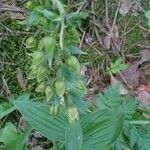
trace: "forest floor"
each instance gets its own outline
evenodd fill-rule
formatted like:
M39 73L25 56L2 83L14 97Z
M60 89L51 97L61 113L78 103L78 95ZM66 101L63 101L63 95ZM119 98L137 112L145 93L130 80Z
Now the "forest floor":
M80 34L81 42L79 46L82 50L87 52L88 54L84 56L80 56L80 62L83 63L83 67L81 71L82 75L87 79L88 85L88 93L87 98L91 101L95 100L95 95L103 90L110 85L115 83L122 82L122 87L121 92L125 93L128 92L142 101L146 105L150 105L150 29L147 18L145 16L146 11L150 10L150 2L147 0L132 0L134 1L127 0L123 2L116 0L86 0L78 3L74 9L77 11L83 11L88 12L89 16L82 24L82 25L78 30ZM25 40L34 33L35 29L28 31L21 25L18 22L25 19L27 15L27 11L25 8L25 1L19 0L2 0L0 3L0 98L3 102L24 92L29 90L32 95L37 95L34 91L34 86L32 82L27 80L27 76L31 62L29 55L28 55L31 51L25 47ZM119 64L124 64L128 65L128 69L121 68L118 71ZM74 1L69 2L74 4Z

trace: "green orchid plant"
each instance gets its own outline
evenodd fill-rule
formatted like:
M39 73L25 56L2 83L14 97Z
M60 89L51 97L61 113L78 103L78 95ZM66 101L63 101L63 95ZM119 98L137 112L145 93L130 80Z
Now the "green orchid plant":
M78 48L80 41L80 37L77 30L81 25L81 20L88 18L88 13L84 12L73 12L70 6L60 0L34 0L27 2L26 6L30 11L29 17L20 23L25 26L26 26L28 30L37 29L34 35L29 37L26 41L26 47L31 50L32 63L30 67L29 79L36 83L35 91L46 95L42 102L36 101L36 98L30 98L29 94L25 93L9 103L2 104L0 108L0 118L4 117L14 110L18 110L22 115L24 119L28 122L30 126L25 138L21 138L21 147L18 148L18 141L19 136L14 125L10 124L0 130L1 135L0 138L0 142L4 143L9 150L15 149L18 150L24 149L23 143L31 131L31 127L39 131L44 136L53 142L52 150L106 150L111 149L115 150L130 149L142 149L141 148L148 150L149 148L148 144L146 144L146 140L150 140L146 135L150 132L143 125L150 123L144 117L140 115L143 111L138 101L131 97L119 95L120 85L113 85L97 96L96 103L93 104L86 100L87 90L86 85L86 81L80 74L81 65L78 59L78 55L84 55L87 53ZM16 131L16 140L12 142L6 142L6 138L4 139L6 127ZM149 113L148 107L143 113ZM136 134L132 134L133 131Z

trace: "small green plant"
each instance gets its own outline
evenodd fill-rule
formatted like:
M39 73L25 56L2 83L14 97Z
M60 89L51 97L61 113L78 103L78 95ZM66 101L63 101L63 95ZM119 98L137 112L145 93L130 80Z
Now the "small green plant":
M115 62L110 64L110 67L107 67L107 72L109 75L121 73L119 72L126 70L128 67L128 65L123 63L121 58L118 58Z
M40 93L44 93L45 97L40 102L30 97L29 93L25 93L16 99L4 104L0 104L0 118L4 117L14 110L18 110L29 124L35 129L54 143L54 147L51 149L66 150L105 150L112 149L116 150L127 149L140 149L142 148L147 150L150 148L145 141L150 141L149 134L149 130L143 126L149 124L149 121L140 114L144 111L140 107L138 101L131 97L119 95L120 84L116 85L110 87L98 96L95 104L90 103L85 99L87 92L85 79L80 74L81 65L78 59L78 55L82 55L87 54L77 47L80 42L80 38L77 29L81 24L81 20L89 16L84 12L70 12L69 6L62 3L62 1L56 0L34 0L28 2L27 6L31 11L30 16L20 24L26 25L28 29L37 28L37 32L26 40L26 46L33 51L30 55L32 58L32 62L28 78L35 82L36 86L35 90ZM8 150L12 150L12 146L7 144L6 140L4 138L6 134L4 134L5 128L14 129L14 139L13 143L16 143L19 135L13 124L7 124L1 131L0 141L5 144ZM126 65L122 64L122 62L119 58L110 68L110 73L116 73L125 69ZM24 146L25 140L22 139L20 145ZM19 150L24 148L13 148L14 149ZM148 110L143 113L147 113L150 111ZM133 130L135 134L131 134ZM9 140L13 140L11 136Z
M32 127L31 126L27 127L24 133L20 134L17 129L15 125L10 122L8 122L6 123L4 128L0 129L0 142L4 143L7 149L10 150L14 149L17 150L24 150L28 148L24 145L27 141L30 134L32 130Z
M148 25L150 28L150 11L146 11L145 14L145 16L148 20Z

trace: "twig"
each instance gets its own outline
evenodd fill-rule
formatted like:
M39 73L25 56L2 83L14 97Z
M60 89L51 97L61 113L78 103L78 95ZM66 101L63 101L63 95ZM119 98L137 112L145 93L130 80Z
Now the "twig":
M83 33L79 47L80 48L81 48L85 37L86 31L83 31Z
M85 0L82 4L82 6L81 4L77 11L78 14L86 4L87 2L87 0Z
M3 84L3 89L6 93L7 96L10 96L11 94L8 86L6 81L4 77L5 76L4 74L2 78Z
M120 6L121 1L119 1L118 7L116 11L114 19L111 30L110 31L110 35L112 35L116 22L117 17Z
M105 16L106 26L109 27L108 16L108 0L105 0Z
M137 26L147 32L150 32L150 30L145 28L141 25Z
M150 46L149 46L138 44L137 46L144 49L150 49Z
M3 8L0 7L0 12L4 11L8 11L19 12L25 12L25 11L18 8L5 8L1 7Z
M18 64L12 63L4 62L0 61L1 64L12 65L14 66Z
M120 39L121 38L128 34L136 28L139 24L138 22L135 26L128 31L122 35L121 35Z

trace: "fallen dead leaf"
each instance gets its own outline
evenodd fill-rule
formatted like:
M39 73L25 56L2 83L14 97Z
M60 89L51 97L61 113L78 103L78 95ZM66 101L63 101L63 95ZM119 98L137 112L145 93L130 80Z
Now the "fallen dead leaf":
M150 105L150 93L149 93L146 91L142 90L138 90L138 99L145 105Z
M145 62L150 60L150 50L146 49L142 51L141 54L141 60L138 62L141 64Z
M141 4L141 0L132 0L132 15L134 16L138 16L143 10Z
M25 16L18 12L10 12L10 18L16 20L24 20L25 18Z
M114 35L110 35L115 38L119 38L119 33L118 26L115 24L113 28L112 34Z
M119 13L124 16L128 13L131 6L131 0L122 0L121 2L121 6L119 10Z
M25 91L26 87L23 75L22 71L21 71L19 67L17 70L17 78L18 84L23 91Z
M127 82L130 86L132 88L134 88L138 86L139 84L139 70L138 69L139 63L138 62L132 65L129 65L128 69L123 72L122 73L123 77L125 78Z
M86 71L87 71L87 67L85 66L81 68L80 72L81 76L85 77Z
M138 90L143 91L149 92L150 94L150 83L147 85L143 85L143 84L138 87Z
M106 35L103 39L104 46L106 49L110 49L111 42L111 38L110 35Z

